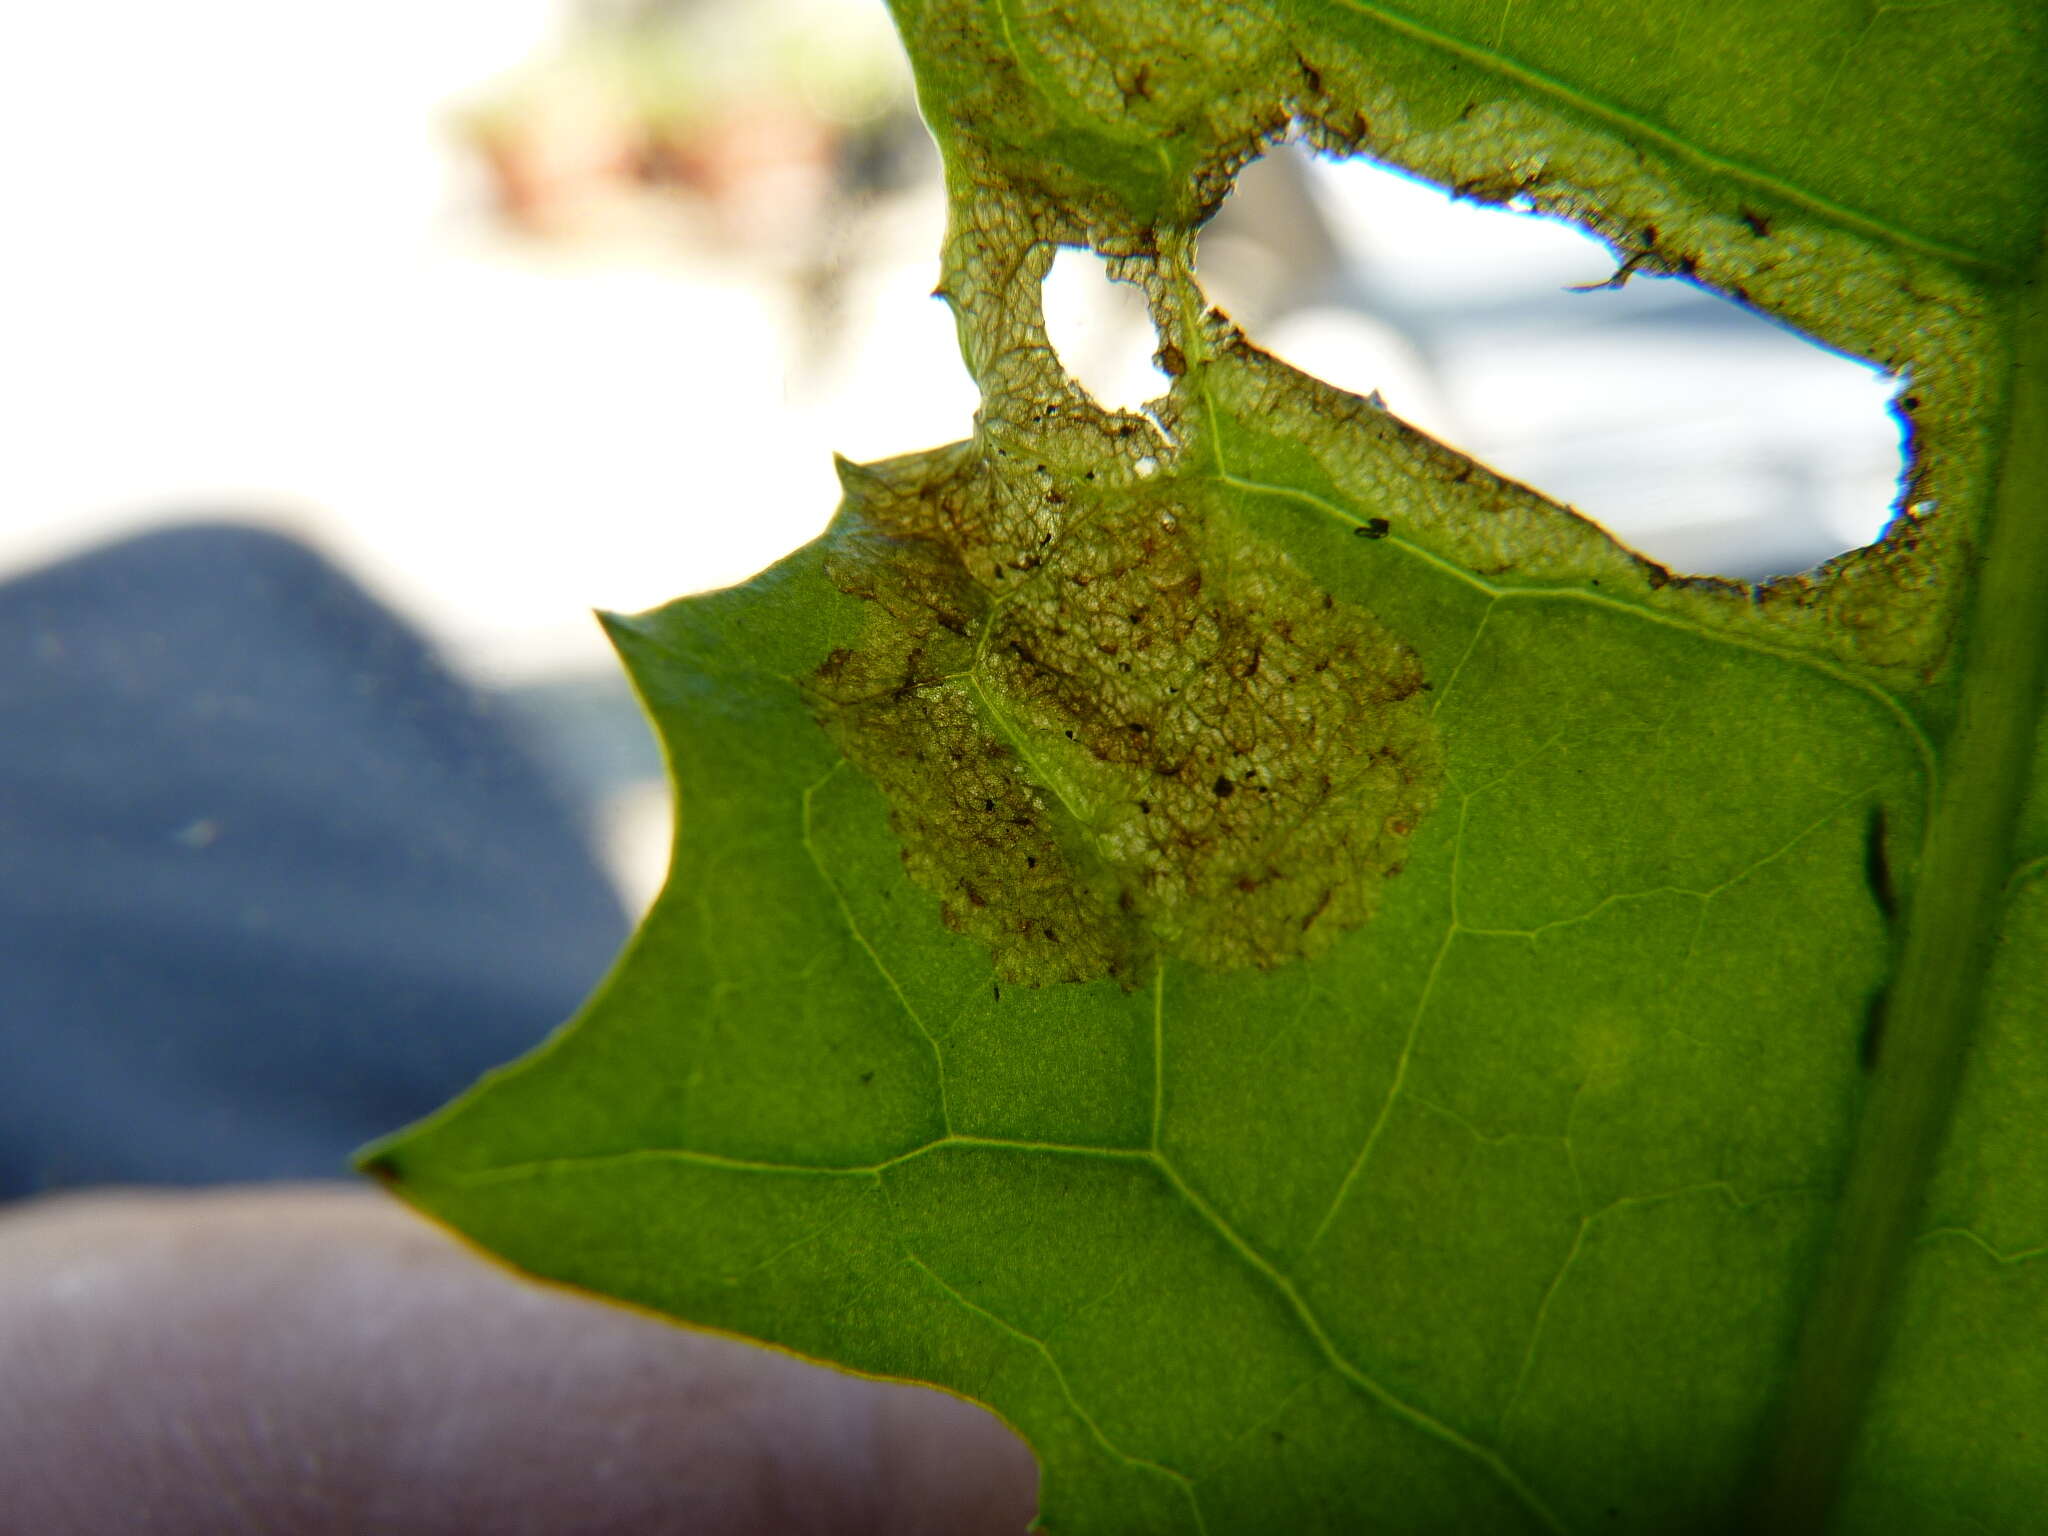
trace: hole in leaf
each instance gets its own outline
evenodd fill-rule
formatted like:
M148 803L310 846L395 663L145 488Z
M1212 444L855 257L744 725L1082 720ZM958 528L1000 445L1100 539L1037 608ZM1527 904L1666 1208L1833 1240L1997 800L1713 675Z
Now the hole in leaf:
M1106 259L1092 251L1064 247L1058 250L1043 285L1042 301L1047 337L1064 369L1106 410L1139 412L1145 403L1166 393L1171 382L1154 361L1160 342L1142 289L1111 278Z
M1564 221L1454 199L1431 186L1361 158L1333 162L1290 142L1254 162L1200 240L1199 271L1206 293L1270 353L1343 389L1372 396L1414 426L1602 522L1620 541L1679 571L1755 579L1802 570L1878 538L1891 516L1901 471L1901 432L1888 407L1899 381L1681 279L1635 276L1619 288L1571 292L1615 274L1614 252Z

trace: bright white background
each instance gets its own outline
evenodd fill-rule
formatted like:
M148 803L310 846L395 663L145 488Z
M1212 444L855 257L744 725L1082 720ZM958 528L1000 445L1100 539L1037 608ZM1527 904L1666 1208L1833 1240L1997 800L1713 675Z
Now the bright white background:
M791 377L788 302L748 273L654 249L544 250L495 229L480 176L447 130L452 108L548 42L565 8L548 0L97 0L0 6L0 141L9 145L0 360L0 571L16 569L138 523L194 511L247 514L309 533L489 677L519 676L603 657L590 609L639 610L683 591L742 579L822 526L837 496L831 452L871 457L964 435L974 403L943 307L931 299L942 213L934 193L877 272L861 324L887 344L847 346L848 376L819 381Z

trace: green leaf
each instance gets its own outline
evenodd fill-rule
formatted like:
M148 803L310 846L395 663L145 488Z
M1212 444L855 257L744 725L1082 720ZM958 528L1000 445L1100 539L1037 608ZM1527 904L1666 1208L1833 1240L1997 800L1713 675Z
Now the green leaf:
M870 1373L936 1383L989 1404L1029 1438L1043 1464L1041 1524L1054 1532L2034 1530L2048 1501L2048 1029L2048 768L2036 741L2048 617L2048 30L2034 0L1410 0L1406 3L896 0L953 199L943 282L984 401L973 442L857 469L831 532L751 583L610 626L667 749L680 803L672 879L614 973L578 1018L539 1051L365 1157L405 1198L527 1270ZM1682 273L1903 375L1913 468L1890 536L1813 574L1759 587L1671 576L1560 507L1260 353L1201 297L1190 252L1238 168L1291 119L1331 152L1366 151L1479 198L1519 197L1600 230L1635 269ZM1038 284L1059 244L1094 246L1149 295L1173 389L1150 420L1097 410L1044 345Z

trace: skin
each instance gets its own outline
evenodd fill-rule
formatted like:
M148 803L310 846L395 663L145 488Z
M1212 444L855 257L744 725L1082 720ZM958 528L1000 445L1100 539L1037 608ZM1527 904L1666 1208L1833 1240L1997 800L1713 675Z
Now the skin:
M536 1284L490 1264L374 1192L313 1185L241 1190L63 1196L0 1210L0 1532L60 1536L233 1536L251 1532L620 1536L854 1536L1016 1536L1033 1517L1036 1469L1022 1443L983 1410L934 1392L863 1380Z

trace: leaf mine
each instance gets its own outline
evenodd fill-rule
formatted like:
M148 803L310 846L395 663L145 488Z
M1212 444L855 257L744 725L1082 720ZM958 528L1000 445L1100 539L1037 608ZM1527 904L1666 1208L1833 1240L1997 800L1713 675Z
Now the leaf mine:
M809 681L811 704L836 745L886 791L910 876L939 896L946 923L990 946L1000 977L1025 984L1138 977L1158 952L1218 969L1272 965L1316 953L1367 918L1444 780L1424 675L1414 651L1365 610L1322 593L1283 555L1240 527L1224 500L1195 478L1165 476L1113 486L1042 463L1015 467L1006 448L969 445L849 476L847 520L827 568L838 586L872 605L864 643L834 652Z

